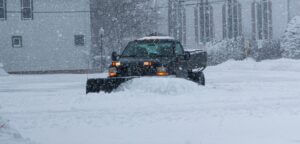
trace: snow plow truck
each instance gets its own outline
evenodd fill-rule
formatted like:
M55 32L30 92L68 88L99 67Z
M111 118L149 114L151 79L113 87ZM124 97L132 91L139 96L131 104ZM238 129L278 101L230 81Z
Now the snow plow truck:
M135 78L146 77L174 77L187 79L197 83L200 85L205 85L205 77L203 72L207 65L207 53L202 50L184 51L182 44L177 40L171 37L165 36L150 36L142 38L129 42L128 44L120 55L113 51L111 58L112 62L109 68L108 73L108 77L104 78L88 79L86 87L86 93L96 93L103 92L108 93L112 92L119 87L122 83L126 82Z

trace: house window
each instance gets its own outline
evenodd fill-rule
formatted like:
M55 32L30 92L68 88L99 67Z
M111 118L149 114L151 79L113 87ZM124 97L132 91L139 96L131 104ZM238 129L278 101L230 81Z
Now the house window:
M33 18L33 0L21 0L21 11L22 15L21 13L22 20L32 20Z
M22 36L13 36L12 39L12 47L15 48L21 48L22 46Z
M84 35L75 35L74 38L75 46L84 46Z
M5 20L7 16L6 12L7 14L6 5L6 0L0 0L0 20Z

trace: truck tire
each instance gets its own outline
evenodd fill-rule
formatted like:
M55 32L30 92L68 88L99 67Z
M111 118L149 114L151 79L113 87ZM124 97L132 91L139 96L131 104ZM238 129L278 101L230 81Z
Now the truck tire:
M205 86L205 76L203 72L200 72L199 75L199 84Z
M191 72L189 75L189 79L199 84L200 85L201 85L205 86L205 77L203 72L199 72L195 73Z

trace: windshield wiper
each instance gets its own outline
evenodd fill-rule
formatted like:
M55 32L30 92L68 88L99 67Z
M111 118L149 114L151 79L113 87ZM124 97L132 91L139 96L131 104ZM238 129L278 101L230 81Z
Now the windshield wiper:
M137 57L137 55L123 55L120 57Z
M150 57L171 57L173 55L161 55L158 54L154 55L150 55Z

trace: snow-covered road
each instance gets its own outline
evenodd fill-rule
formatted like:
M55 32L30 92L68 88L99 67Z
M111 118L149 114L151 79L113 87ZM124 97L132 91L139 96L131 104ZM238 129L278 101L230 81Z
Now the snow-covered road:
M259 63L248 60L241 62L230 61L220 65L206 69L207 87L202 87L183 79L149 78L137 79L122 86L117 92L110 94L93 94L85 95L85 89L86 75L33 75L0 77L0 115L10 120L10 125L19 130L21 134L35 142L43 144L242 144L300 144L300 61L285 60L267 61Z

